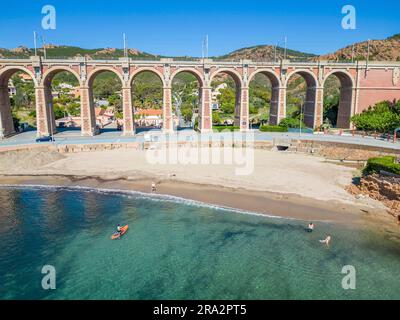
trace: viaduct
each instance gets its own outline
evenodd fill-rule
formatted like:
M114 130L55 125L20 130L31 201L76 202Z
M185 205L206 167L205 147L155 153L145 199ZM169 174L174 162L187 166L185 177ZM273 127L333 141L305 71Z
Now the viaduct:
M257 62L248 60L232 61L218 61L210 59L202 59L190 61L179 61L168 58L155 61L135 60L124 58L117 60L90 60L85 58L63 59L44 59L38 55L27 59L0 59L0 138L12 135L14 131L8 88L8 80L17 72L25 72L32 78L35 87L37 130L37 136L49 135L56 130L51 91L51 81L57 73L67 71L73 74L79 82L80 88L82 135L89 136L96 134L96 124L93 95L93 81L100 72L111 71L118 76L122 84L123 118L123 135L131 135L135 134L134 113L132 105L132 84L136 76L142 72L152 72L160 78L163 86L163 130L170 133L173 129L171 82L178 73L189 72L197 78L200 87L199 128L202 133L211 132L212 126L211 84L214 77L222 73L230 75L236 83L235 123L243 132L249 129L249 84L256 74L262 73L268 77L272 86L271 106L269 123L276 124L286 116L286 96L288 81L295 73L304 78L307 86L304 108L305 122L307 126L315 128L323 123L323 108L324 84L329 75L336 75L341 84L341 89L337 127L342 128L351 128L350 117L361 112L378 101L400 99L400 62L357 62L353 63L311 62L293 62L286 60L275 62Z

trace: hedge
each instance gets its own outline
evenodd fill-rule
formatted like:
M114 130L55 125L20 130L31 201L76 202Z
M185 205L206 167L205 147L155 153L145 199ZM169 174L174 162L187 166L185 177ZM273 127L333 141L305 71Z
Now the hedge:
M260 126L259 130L262 132L287 132L288 130L288 128L284 126L274 125L262 125L264 126Z
M222 130L236 131L240 130L240 127L238 126L213 126L213 130L217 130L219 132L224 131Z
M400 175L400 164L397 164L395 161L396 158L393 156L383 156L385 157L381 157L371 158L369 159L366 166L364 170L364 174L378 173L382 170L388 172Z

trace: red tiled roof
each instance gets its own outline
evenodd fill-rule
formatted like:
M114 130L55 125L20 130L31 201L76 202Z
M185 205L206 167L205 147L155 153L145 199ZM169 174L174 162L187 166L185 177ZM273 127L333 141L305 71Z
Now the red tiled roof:
M138 110L137 113L139 115L153 116L162 115L163 111L160 109L140 109L142 110Z

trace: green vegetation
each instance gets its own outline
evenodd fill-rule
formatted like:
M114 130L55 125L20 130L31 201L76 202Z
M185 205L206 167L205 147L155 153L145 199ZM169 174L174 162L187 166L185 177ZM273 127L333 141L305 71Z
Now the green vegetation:
M214 130L219 132L227 130L230 131L236 131L240 130L240 127L238 126L227 126L222 125L218 126L213 126L213 130Z
M306 128L306 126L304 122L302 120L300 123L300 117L296 118L292 118L288 117L283 119L282 119L279 124L279 126L287 128L300 128L300 124L301 124L301 128Z
M371 131L382 133L393 132L396 128L400 127L400 101L383 101L371 106L360 114L353 116L351 120L358 130Z
M396 174L400 174L400 164L396 163L396 158L393 156L383 156L385 157L381 157L373 158L369 159L365 168L364 169L363 173L366 174L378 173L382 170L388 172Z
M156 74L149 72L142 72L137 75L134 80L132 88L132 102L134 107L140 109L161 109L163 102L163 92L162 83L160 79Z
M287 132L288 130L288 128L284 126L278 125L263 125L258 129L262 132Z

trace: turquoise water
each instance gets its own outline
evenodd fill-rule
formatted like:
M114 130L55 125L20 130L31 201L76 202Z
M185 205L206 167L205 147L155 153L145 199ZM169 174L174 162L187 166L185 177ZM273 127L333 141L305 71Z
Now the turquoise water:
M82 190L35 188L0 188L0 299L362 299L400 299L400 257L399 234L381 233L320 223L312 234L304 231L305 222L252 215L188 203L149 198L144 196ZM56 290L43 290L41 286L42 277L41 270L45 264L56 267ZM353 265L356 269L356 290L344 290L341 285L342 277L341 270L344 265ZM121 240L111 241L110 237L118 223L130 225L129 231ZM329 249L317 241L330 233L334 238Z

